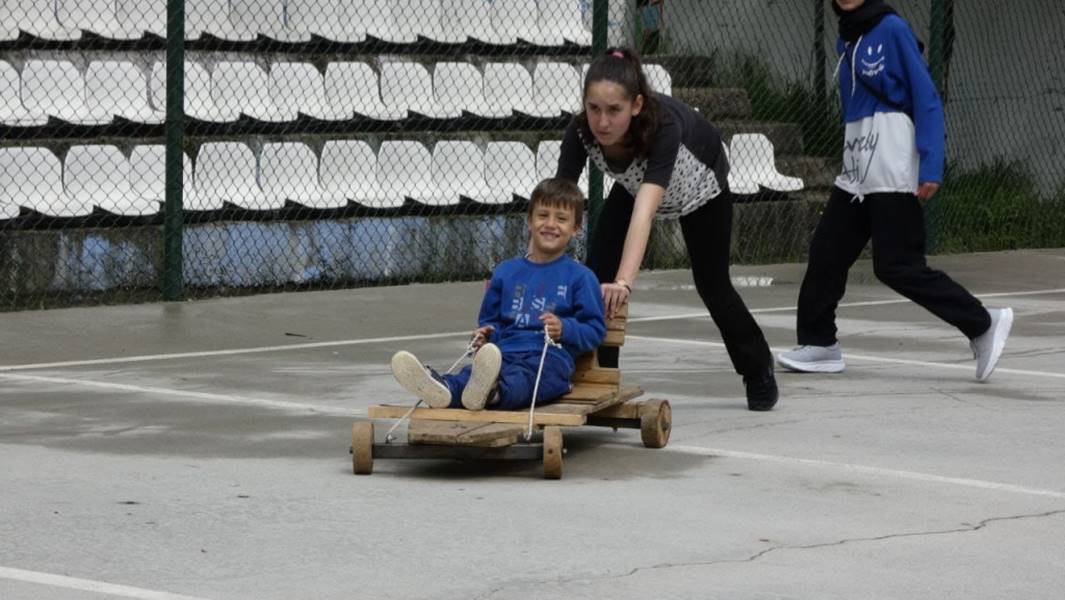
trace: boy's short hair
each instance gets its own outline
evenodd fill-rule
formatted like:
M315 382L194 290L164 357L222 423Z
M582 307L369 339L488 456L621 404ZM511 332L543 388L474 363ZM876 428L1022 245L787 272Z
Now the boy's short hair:
M541 181L534 189L531 194L527 217L531 218L536 206L541 205L552 207L570 208L574 210L575 218L575 226L581 227L585 205L585 197L577 184L567 179L559 178L548 178Z

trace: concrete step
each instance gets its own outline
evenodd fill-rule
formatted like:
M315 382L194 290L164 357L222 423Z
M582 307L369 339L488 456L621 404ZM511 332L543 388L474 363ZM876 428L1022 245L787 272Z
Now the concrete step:
M831 187L840 171L840 166L837 161L825 157L782 155L776 155L776 169L784 175L803 178L806 190L812 189L823 190Z
M745 119L750 117L752 112L750 101L746 91L740 88L681 87L674 85L672 91L674 97L697 109L703 116L712 121L725 118L730 119Z

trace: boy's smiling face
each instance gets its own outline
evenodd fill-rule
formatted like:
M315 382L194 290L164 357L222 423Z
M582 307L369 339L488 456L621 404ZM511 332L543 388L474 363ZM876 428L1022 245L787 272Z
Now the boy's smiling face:
M562 255L566 250L570 241L579 228L573 208L541 203L536 203L529 217L528 222L530 233L530 259L536 262L548 262Z

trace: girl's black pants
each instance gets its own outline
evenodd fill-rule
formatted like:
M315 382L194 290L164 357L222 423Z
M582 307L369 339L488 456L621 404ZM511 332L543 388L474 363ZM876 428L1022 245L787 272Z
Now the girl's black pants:
M747 376L760 376L772 367L772 356L763 333L734 288L729 273L729 257L732 221L732 195L727 189L694 212L680 218L681 229L691 263L694 282L698 293L720 331L730 358L737 373ZM597 276L600 282L611 282L615 280L634 205L633 195L616 183L606 199L588 250L586 264ZM601 350L600 357L605 366L616 366L616 357L612 361Z

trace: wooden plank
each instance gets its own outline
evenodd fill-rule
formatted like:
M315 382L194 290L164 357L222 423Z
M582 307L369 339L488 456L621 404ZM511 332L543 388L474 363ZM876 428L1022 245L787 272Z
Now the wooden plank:
M608 330L601 345L608 346L624 346L624 331Z
M617 386L609 385L587 383L583 383L574 386L573 390L559 399L559 402L592 403L597 403L605 399L617 395Z
M630 419L636 419L640 418L640 403L628 402L627 401L620 404L608 407L595 412L592 416L599 417Z
M494 423L527 424L528 420L528 411L495 411L491 410L471 411L465 409L435 408L418 408L413 411L410 418L421 420L454 421ZM584 424L585 420L584 415L573 415L544 413L538 410L534 419L534 425L541 426L549 425L568 426L578 426ZM382 405L370 406L367 413L370 418L377 418L386 419L403 417L410 408L409 406Z
M621 375L619 370L615 368L603 368L598 367L581 371L575 371L571 378L571 382L575 384L586 383L619 385L621 379Z
M412 420L408 429L408 439L410 444L459 445L483 447L499 447L514 444L524 430L523 426L507 424Z

